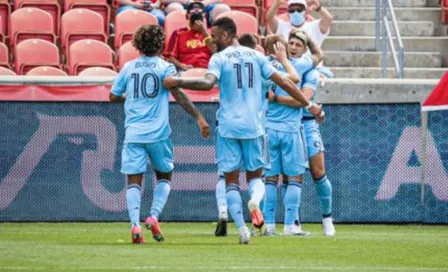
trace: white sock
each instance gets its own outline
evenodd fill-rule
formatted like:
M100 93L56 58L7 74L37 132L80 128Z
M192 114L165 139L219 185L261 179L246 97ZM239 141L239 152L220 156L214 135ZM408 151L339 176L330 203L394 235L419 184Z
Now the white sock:
M258 204L259 206L260 201L261 201L265 194L265 186L261 178L253 178L249 183L249 191L251 198L252 201L256 201Z

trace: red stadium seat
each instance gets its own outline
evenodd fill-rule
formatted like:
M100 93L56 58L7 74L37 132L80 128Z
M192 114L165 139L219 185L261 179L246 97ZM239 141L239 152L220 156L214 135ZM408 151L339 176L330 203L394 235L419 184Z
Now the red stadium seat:
M0 66L8 68L11 68L9 60L9 52L8 48L5 44L1 43L0 44Z
M0 0L0 16L2 19L2 25L0 29L0 33L4 34L2 35L4 36L8 36L9 34L9 23L10 19L11 7L8 0Z
M232 10L237 11L239 11L247 13L253 16L258 19L259 19L259 15L258 8L255 2L255 0L224 0L223 4L226 4L230 6Z
M121 13L115 17L115 42L114 40L115 49L118 50L122 44L126 42L131 40L134 33L140 26L145 25L158 25L158 21L155 16L147 12L140 10L128 10Z
M73 9L66 12L62 15L61 24L61 46L66 56L70 45L77 41L84 39L91 39L100 41L106 43L107 41L107 37L103 29L103 18L97 13L93 11L86 9Z
M260 39L258 33L258 26L257 19L251 15L244 12L236 11L227 11L219 15L217 19L224 17L228 17L232 19L236 24L238 26L237 29L237 35L243 34L246 33L250 33L256 35L258 39L259 42Z
M118 73L115 71L107 68L101 67L92 67L84 70L79 73L78 76L117 76Z
M3 17L0 17L0 38L2 43L6 42L5 41L5 37L7 36L7 33L5 33L1 32L1 31L3 28L5 23L7 24L8 22L4 22L2 18Z
M3 67L0 67L0 76L13 76L17 74L15 73L11 70L7 68Z
M110 10L110 8L107 2L107 0L65 0L64 3L64 10L65 12L72 9L78 8L82 8L91 10L96 12L102 16L103 18L103 26L104 32L108 36L109 36Z
M61 9L57 0L15 0L14 3L14 9L16 10L20 8L29 7L33 7L41 9L46 11L52 16L54 25L53 31L57 37L58 35L59 37L60 19L61 13Z
M10 33L9 32L10 40L10 46L13 48L19 43L24 40L29 39L41 39L46 40L50 42L55 43L56 38L53 29L53 19L49 13L43 10L36 8L29 7L16 10L11 14Z
M50 66L60 68L60 63L59 52L57 46L47 41L40 39L29 39L19 43L16 47L15 54L15 72L18 74L25 74L31 69L35 67L42 66Z
M75 42L71 45L69 49L68 60L68 70L70 75L77 75L83 70L90 67L106 67L115 70L114 64L114 53L108 45L96 40L86 39Z
M131 42L127 42L121 46L118 52L118 69L121 70L125 64L127 62L137 58L140 57L140 54L138 50L133 46Z
M41 67L37 67L30 70L25 74L28 76L67 76L67 73L60 69L54 67L48 66L39 66Z

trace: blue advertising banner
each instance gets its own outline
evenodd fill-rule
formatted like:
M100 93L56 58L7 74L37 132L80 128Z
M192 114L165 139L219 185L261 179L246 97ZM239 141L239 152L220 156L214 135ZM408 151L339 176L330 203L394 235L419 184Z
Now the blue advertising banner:
M0 221L128 221L125 199L125 177L120 173L121 153L124 136L124 115L122 105L105 103L43 103L1 102L0 110ZM325 148L327 174L333 185L333 216L336 222L411 222L448 223L448 112L430 112L427 151L428 168L422 184L420 142L420 106L416 104L382 104L378 105L326 105L327 121L321 127ZM201 138L195 121L176 104L170 104L170 116L175 156L175 169L170 197L161 217L161 221L213 221L218 217L214 190L218 178L214 161L214 136L207 140ZM306 222L317 222L321 220L320 206L312 180L307 172L302 192L301 221ZM149 170L145 177L144 193L142 201L142 219L148 216L155 178ZM202 103L197 105L213 128L217 104ZM283 205L279 199L277 219L281 222L283 217ZM241 174L242 189L247 189ZM422 199L422 185L424 183L424 198ZM247 193L243 191L243 197L247 200Z

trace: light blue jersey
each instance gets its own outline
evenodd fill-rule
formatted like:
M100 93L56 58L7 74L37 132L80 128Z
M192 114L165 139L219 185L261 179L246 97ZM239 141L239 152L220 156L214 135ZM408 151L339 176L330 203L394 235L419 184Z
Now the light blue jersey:
M316 90L320 80L320 74L316 69L312 69L304 74L302 78L301 85L302 89L306 87L313 90L314 91L311 102L315 102L315 98ZM314 117L313 115L306 110L304 110L303 115L303 116L308 117Z
M165 78L176 74L176 70L173 64L167 62L158 57L147 57L143 56L127 63L116 78L112 87L111 93L117 96L122 96L125 92L126 96L126 100L124 105L126 118L125 123L126 134L125 139L125 143L152 143L162 141L168 139L171 133L171 129L169 123L169 90L162 85Z
M213 55L209 63L208 70L218 78L220 93L220 105L217 115L219 135L225 138L238 139L254 139L264 135L264 113L265 95L262 87L263 81L269 79L276 71L267 58L258 51L242 46L229 46L224 50Z
M280 131L291 132L299 131L300 130L302 115L302 108L298 108L286 106L279 103L272 102L274 103L269 103L266 119L266 127L272 129ZM312 58L306 55L299 59L290 59L292 65L296 70L300 77L307 71L313 67L313 63ZM273 85L273 90L277 95L286 96L290 96L286 91L275 85ZM274 59L271 59L273 66L284 73L286 72L284 68L281 63Z

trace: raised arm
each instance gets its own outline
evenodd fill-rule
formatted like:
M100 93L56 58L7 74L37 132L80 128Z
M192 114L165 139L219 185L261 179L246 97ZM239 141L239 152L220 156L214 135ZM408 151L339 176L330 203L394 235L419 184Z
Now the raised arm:
M209 125L197 108L194 105L189 98L183 91L178 88L171 88L170 91L172 95L177 102L186 112L197 120L197 123L201 131L201 135L205 138L208 138L210 133L210 129Z
M308 0L307 3L310 8L311 11L314 11L319 13L321 17L321 21L319 23L319 27L322 34L325 34L330 30L333 19L333 17L329 11L326 8L322 7L319 0Z
M167 88L170 89L178 87L181 88L185 88L191 90L211 90L217 81L217 77L214 74L208 73L202 78L184 78L180 77L178 78L172 77L172 76L167 78L163 81L163 85Z
M266 21L272 33L276 33L278 26L279 21L276 15L279 9L283 3L286 3L286 0L275 0L274 2L269 9L266 15Z

